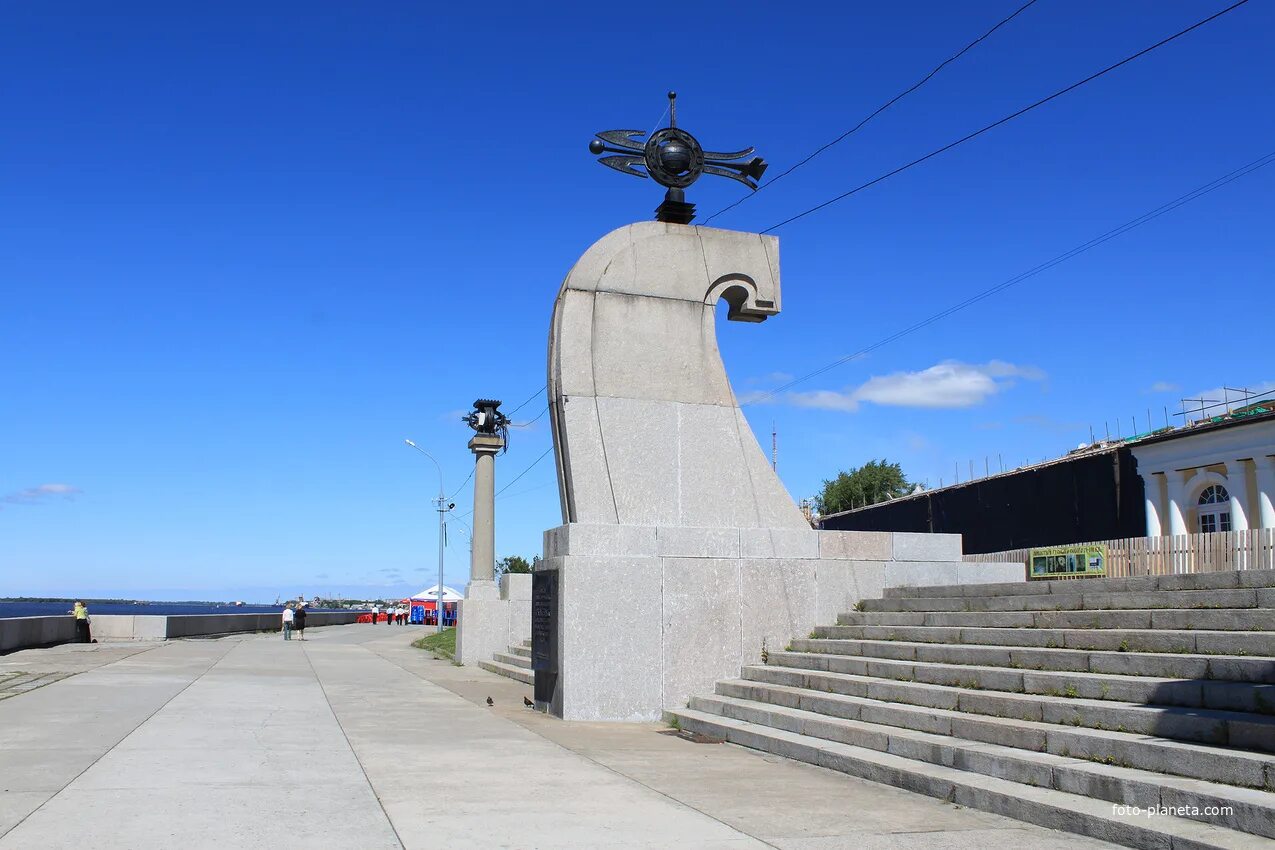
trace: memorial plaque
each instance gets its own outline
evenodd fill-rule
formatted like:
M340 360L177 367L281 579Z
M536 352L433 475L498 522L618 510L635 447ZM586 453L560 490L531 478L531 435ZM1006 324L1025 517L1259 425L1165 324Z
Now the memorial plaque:
M534 697L538 707L545 711L553 700L559 669L558 626L558 570L540 570L533 573L532 588L532 668L535 674Z

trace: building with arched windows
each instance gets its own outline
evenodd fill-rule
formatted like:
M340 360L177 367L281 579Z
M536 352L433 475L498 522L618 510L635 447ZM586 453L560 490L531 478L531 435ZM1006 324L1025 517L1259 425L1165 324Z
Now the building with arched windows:
M820 528L841 530L961 533L966 554L1001 552L1023 548L1106 540L1275 528L1275 401L1265 400L1184 426L1078 448L1066 457L817 519Z
M1147 537L1275 527L1275 433L1275 414L1260 415L1221 417L1216 421L1143 439L1129 447L1137 462L1138 473L1144 484Z

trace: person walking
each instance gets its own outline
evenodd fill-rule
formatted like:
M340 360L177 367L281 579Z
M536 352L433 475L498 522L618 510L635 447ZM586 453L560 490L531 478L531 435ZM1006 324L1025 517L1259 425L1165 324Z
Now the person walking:
M374 604L372 607L372 624L377 624L380 610L378 605Z
M83 601L76 601L73 608L72 613L75 619L75 642L80 643L91 643L89 612L87 607Z
M297 607L294 613L294 627L298 634L300 640L304 641L304 634L306 615L305 605L302 605Z
M282 610L282 623L283 639L287 641L291 640L295 616L291 603L290 603Z
M386 621L387 625L392 625L394 621L394 608L390 606L386 606Z

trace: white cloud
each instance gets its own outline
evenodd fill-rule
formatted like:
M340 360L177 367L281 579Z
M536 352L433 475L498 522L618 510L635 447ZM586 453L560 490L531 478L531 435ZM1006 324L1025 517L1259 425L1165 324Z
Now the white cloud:
M968 364L956 361L947 361L917 372L899 372L883 376L874 376L858 387L839 392L826 390L788 394L787 399L798 406L825 409L855 411L863 401L885 406L943 409L967 408L982 404L990 397L1012 386L1014 377L1040 382L1046 375L1038 368L994 360L984 364Z
M1149 393L1167 393L1178 392L1182 389L1178 384L1166 381L1156 381L1145 391Z
M0 502L10 504L31 504L36 503L46 498L59 496L68 499L72 499L77 495L82 493L81 489L72 485L57 483L48 483L25 489L8 494L0 498Z

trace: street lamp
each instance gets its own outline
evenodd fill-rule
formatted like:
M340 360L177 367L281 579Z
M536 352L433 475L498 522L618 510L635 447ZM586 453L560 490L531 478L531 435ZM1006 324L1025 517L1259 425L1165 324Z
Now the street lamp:
M436 631L441 633L443 629L443 592L444 570L444 542L445 538L444 521L445 512L451 508L446 502L444 491L442 470L436 459L410 439L404 439L405 444L413 448L431 460L437 468L439 476L439 492L436 500L438 515L438 582L436 590Z

